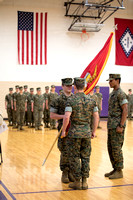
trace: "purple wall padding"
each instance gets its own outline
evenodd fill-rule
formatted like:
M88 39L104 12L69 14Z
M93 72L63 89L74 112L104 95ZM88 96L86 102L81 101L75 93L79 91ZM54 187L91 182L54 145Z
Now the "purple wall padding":
M102 106L103 104L101 114L100 116L103 117L108 117L108 106L109 92L109 87L100 87L100 93L102 93L103 97ZM59 95L59 90L63 88L60 86L56 86L56 91ZM72 91L74 94L74 88L73 86Z

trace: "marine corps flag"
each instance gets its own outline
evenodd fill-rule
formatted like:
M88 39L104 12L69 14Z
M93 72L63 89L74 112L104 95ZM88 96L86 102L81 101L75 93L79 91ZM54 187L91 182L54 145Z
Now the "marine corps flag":
M81 78L85 78L86 82L85 94L87 94L94 88L97 83L106 64L109 56L112 44L113 34L114 33L111 33L104 46L101 50L92 61L86 68L83 72L81 76Z
M115 18L115 24L117 28L115 31L115 38L116 52L116 56L115 63L116 65L133 66L133 20L129 19L125 19Z

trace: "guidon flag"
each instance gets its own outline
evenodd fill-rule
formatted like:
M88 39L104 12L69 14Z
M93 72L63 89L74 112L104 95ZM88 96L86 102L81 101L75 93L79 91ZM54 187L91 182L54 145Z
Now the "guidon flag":
M92 91L95 86L97 83L104 69L110 54L111 49L112 45L113 36L113 32L111 32L110 35L107 40L105 44L101 50L91 62L86 68L83 72L81 76L81 78L85 78L86 86L84 92L86 94L87 94Z

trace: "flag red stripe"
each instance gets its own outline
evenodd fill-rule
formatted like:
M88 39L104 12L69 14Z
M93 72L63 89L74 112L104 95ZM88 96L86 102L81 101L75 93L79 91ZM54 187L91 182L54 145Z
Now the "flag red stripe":
M43 19L43 13L41 13L40 22L40 63L42 66L42 37L43 35L42 33L43 29L42 31Z
M26 31L26 64L29 64L29 31Z
M18 29L18 62L20 65L20 31Z
M38 65L38 13L36 13L36 65Z
M33 50L33 31L31 31L31 65L33 65L33 55L34 57Z
M88 81L87 86L85 90L85 94L88 94L95 86L98 81L103 70L107 62L110 52L112 44L112 41L113 33L111 33L103 48L101 50L95 57L83 72L81 76L81 78L83 78L88 74L86 73L90 73L88 75L90 74L92 79L91 82L89 82ZM96 69L96 74L94 74L94 72Z
M24 64L24 31L22 29L22 64Z
M45 40L44 38L45 45L44 43L45 47L45 51L44 49L45 56L44 54L45 58L45 66L47 63L47 13L45 13L45 27L44 25L45 29Z

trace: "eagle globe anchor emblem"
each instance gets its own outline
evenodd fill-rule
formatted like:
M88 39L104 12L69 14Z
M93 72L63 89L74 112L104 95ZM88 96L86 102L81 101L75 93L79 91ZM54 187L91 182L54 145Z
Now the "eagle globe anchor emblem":
M87 89L87 85L88 83L92 83L92 81L96 78L97 74L97 64L94 71L94 72L92 76L91 75L89 72L87 72L84 78L85 78L85 91Z

